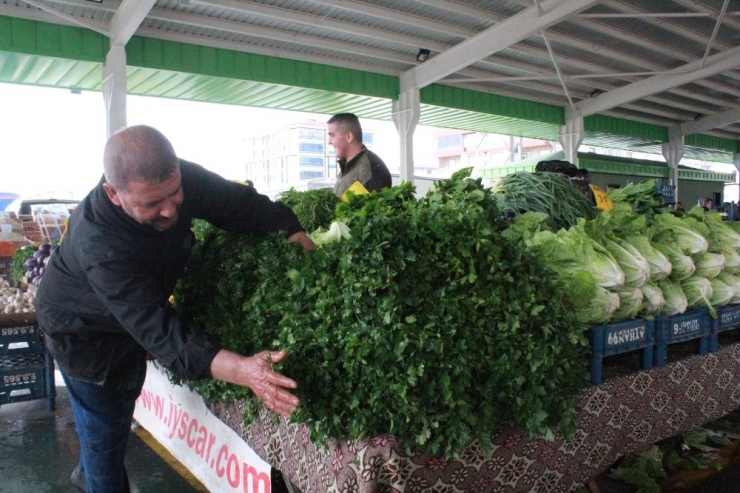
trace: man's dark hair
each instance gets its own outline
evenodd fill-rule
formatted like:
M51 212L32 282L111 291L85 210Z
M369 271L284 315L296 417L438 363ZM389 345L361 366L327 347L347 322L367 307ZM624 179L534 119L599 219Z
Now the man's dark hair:
M337 125L342 133L351 132L357 141L362 142L362 129L358 117L352 113L340 113L331 117L327 122L329 124L333 123Z
M179 162L172 145L162 133L152 127L141 125L126 128L119 131L109 138L104 151L104 168L106 181L116 190L125 191L129 182L134 181L139 181L151 183L159 183L165 181L179 167Z

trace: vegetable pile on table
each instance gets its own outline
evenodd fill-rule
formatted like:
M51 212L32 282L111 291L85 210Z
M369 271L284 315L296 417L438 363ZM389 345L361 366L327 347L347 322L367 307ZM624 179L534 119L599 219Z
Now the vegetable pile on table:
M46 269L46 265L52 253L58 246L58 244L52 245L48 243L43 243L38 247L30 246L24 247L15 253L13 260L13 265L12 269L17 280L24 276L29 284L39 285Z
M656 182L651 179L608 192L615 208L609 213L599 212L590 218L583 214L571 225L557 230L551 227L550 215L536 210L522 211L513 218L511 226L502 234L520 245L555 272L573 295L571 299L580 321L589 324L601 324L633 319L676 315L696 308L707 307L712 316L716 316L716 307L740 302L740 236L733 228L737 223L723 221L717 212L706 212L698 207L679 214L666 209L656 191Z
M331 439L360 439L386 432L398 437L408 448L453 456L478 437L484 446L491 431L504 424L516 423L531 433L552 437L555 431L570 432L574 429L575 397L587 382L585 326L575 317L569 293L556 273L500 232L509 224L502 220L496 197L477 180L467 178L468 170L441 182L423 198L416 199L413 186L406 184L367 195L350 195L349 202L336 205L336 198L324 196L336 213L335 235L325 235L319 247L309 253L277 236L260 240L199 225L198 239L188 271L175 292L176 307L184 316L217 336L226 348L245 354L268 348L288 349L290 355L278 370L298 381L301 406L292 419L306 423L313 441L320 445ZM209 400L245 399L249 413L255 409L248 389L211 381L198 381L190 384ZM312 235L317 238L333 228L326 222ZM303 193L309 202L317 200L311 191Z

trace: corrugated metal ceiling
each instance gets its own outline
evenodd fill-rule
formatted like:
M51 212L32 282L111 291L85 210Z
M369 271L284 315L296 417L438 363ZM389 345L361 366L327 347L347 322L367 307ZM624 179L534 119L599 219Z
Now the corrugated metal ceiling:
M608 101L611 92L662 76L667 70L696 76L680 85L656 86L655 90L601 110L599 114L668 128L716 115L727 115L740 107L740 0L603 0L559 19L542 31L534 30L518 41L480 58L472 59L435 83L557 106L572 112L598 98ZM160 0L155 3L136 33L140 36L343 67L397 77L419 65L415 58L419 47L432 50L428 65L438 56L487 31L499 29L504 36L508 22L536 8L546 13L568 3L563 0L470 0ZM390 118L390 100L334 94L330 96L314 89L158 70L131 66L128 74L131 93L331 113L342 103L369 117ZM62 25L78 25L104 32L123 3L115 0L0 0L0 15ZM61 85L99 91L100 64L5 53L0 54L2 80L28 84ZM422 123L478 130L510 126L511 132L532 136L555 136L556 125L461 110L448 110L423 105ZM734 140L740 139L740 123L732 121L702 132L710 136ZM628 138L592 132L586 142L649 147ZM724 70L711 70L719 56L731 60ZM125 0L133 6L140 0Z

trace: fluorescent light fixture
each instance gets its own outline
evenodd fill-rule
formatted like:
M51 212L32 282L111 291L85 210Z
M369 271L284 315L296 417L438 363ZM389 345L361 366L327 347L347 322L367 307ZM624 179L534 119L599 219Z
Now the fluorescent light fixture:
M430 50L421 48L418 53L416 57L416 61L422 62L426 61L430 54Z

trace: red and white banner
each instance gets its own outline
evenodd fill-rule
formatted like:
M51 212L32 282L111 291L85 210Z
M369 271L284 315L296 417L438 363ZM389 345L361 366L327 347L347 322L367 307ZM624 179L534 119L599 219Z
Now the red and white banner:
M271 468L230 428L212 414L205 405L201 397L185 387L173 385L162 371L150 361L145 383L134 412L134 418L164 446L212 492L271 493Z

